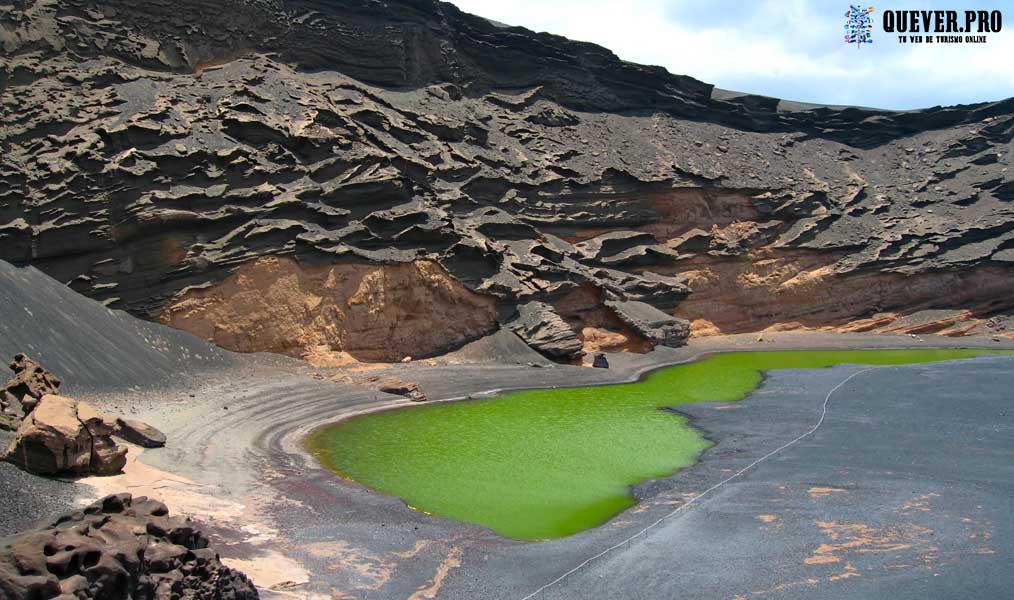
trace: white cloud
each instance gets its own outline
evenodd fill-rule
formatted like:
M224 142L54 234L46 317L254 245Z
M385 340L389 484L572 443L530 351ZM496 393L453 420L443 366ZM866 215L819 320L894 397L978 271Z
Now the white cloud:
M673 73L690 75L723 88L813 102L904 108L992 100L1014 95L1014 71L1009 66L1009 57L1014 55L1014 39L1008 31L990 35L987 45L901 45L874 26L875 44L859 49L842 41L846 0L838 11L835 3L794 0L759 0L748 3L714 3L714 8L702 9L699 0L628 0L622 4L609 0L454 0L460 9L495 20L603 45L625 60L664 66ZM694 18L681 18L690 9Z

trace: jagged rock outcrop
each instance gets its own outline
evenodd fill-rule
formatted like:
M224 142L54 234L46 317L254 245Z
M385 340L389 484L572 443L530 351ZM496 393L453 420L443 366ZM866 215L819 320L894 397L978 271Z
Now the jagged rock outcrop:
M16 435L2 458L26 471L43 475L69 474L82 475L111 475L119 473L126 464L126 448L118 447L111 437L115 429L109 418L85 403L61 396L46 395L23 421L17 431Z
M62 382L59 378L22 353L18 353L9 365L15 376L0 389L0 429L12 431L17 430L25 416L33 410L45 395L57 393Z
M42 398L46 395L57 393L62 383L59 377L48 371L24 354L18 353L10 364L10 368L14 373L14 377L8 381L0 395L5 393L14 400L9 405L12 410L21 410L21 417L31 412Z
M172 517L164 504L142 497L134 498L129 494L119 494L104 498L81 510L59 517L43 527L0 541L0 597L11 600L40 600L72 598L91 600L130 598L137 600L185 599L190 600L257 600L257 590L245 575L223 565L203 534L187 519Z
M507 315L532 301L552 305L581 286L690 318L698 334L776 327L842 326L882 315L941 309L967 311L973 321L1005 322L1014 309L1014 210L1009 159L1014 130L1014 100L903 112L809 105L731 92L657 68L626 63L600 47L493 23L434 0L316 3L293 0L227 0L215 4L78 0L0 2L0 103L8 116L0 133L0 258L38 267L81 292L141 316L162 320L211 338L229 322L178 320L178 303L232 284L231 278L269 256L288 256L302 264L435 264ZM786 268L785 281L809 276L815 262L828 289L859 289L871 274L891 280L933 279L965 271L1004 273L988 295L941 296L928 304L905 295L903 282L870 305L846 302L831 315L800 308L799 287L774 287L750 320L730 317L735 298L714 294L706 273L738 273L728 283L748 298L767 268L764 259ZM270 327L255 348L302 347L300 337L336 351L369 344L376 329L354 330L335 346L311 309L296 325L304 334L279 340ZM682 309L690 281L703 300ZM399 359L386 351L362 360Z
M518 313L508 326L531 347L552 358L565 361L577 359L584 355L583 345L577 334L548 303L532 301L518 307Z

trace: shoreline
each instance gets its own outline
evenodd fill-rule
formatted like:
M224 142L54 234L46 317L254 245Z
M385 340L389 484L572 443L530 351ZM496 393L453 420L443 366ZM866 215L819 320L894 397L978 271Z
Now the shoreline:
M889 348L846 350L790 350L766 348L762 350L705 351L670 364L647 367L633 371L628 379L600 384L542 387L534 388L526 386L483 391L463 397L448 397L428 402L396 403L367 410L347 413L336 419L308 429L308 434L298 439L298 447L324 468L349 483L363 487L377 493L397 498L413 510L491 528L502 537L522 542L535 542L568 537L584 530L602 526L645 499L636 495L636 490L655 479L667 479L686 469L691 468L703 459L704 454L718 443L710 431L702 428L695 422L693 414L680 411L680 405L703 402L679 398L678 393L665 400L669 388L657 389L659 404L652 403L653 408L677 417L685 422L673 426L674 431L666 433L666 437L678 432L691 431L705 441L708 445L695 451L689 460L672 458L672 466L665 468L662 475L636 478L625 478L623 497L633 503L613 512L601 520L590 521L575 532L532 537L510 535L500 529L501 521L485 521L481 518L456 517L434 508L422 509L426 502L414 497L412 486L388 483L379 487L367 482L376 474L363 473L364 479L349 475L345 468L355 464L355 459L339 459L336 454L347 454L336 441L324 442L319 436L340 427L344 423L396 412L402 414L401 426L411 429L413 424L411 409L442 404L458 403L467 400L477 400L506 402L518 392L556 390L566 393L570 390L580 390L586 387L594 387L596 394L609 394L609 389L618 386L629 386L630 393L637 394L636 387L649 380L652 375L663 374L687 365L705 363L717 357L779 355L812 355L817 363L790 367L777 366L781 361L768 358L765 366L753 366L751 361L741 367L734 367L735 372L747 372L758 376L757 381L732 396L708 396L707 403L729 403L743 401L765 384L769 371L787 368L808 370L846 365L863 365L875 368L956 361L994 355L1009 355L1014 351L992 348L940 348L929 346L922 346L917 348ZM482 452L481 447L473 445L459 448L447 456L447 460L455 460L454 456ZM692 390L706 384L706 380L680 380L681 386ZM369 438L371 442L384 443L383 439L396 432L388 427L383 432ZM906 358L907 354L884 357L878 353L923 353L916 357ZM466 432L461 430L444 431L450 440ZM526 429L523 412L515 422L520 431ZM849 355L825 359L825 353L846 353ZM482 472L498 468L493 464L483 463ZM442 412L443 418L453 418L455 413ZM383 466L375 465L379 473L388 473ZM615 393L610 396L619 402L622 394ZM454 487L453 481L448 480L445 485ZM568 451L555 446L563 455ZM497 502L493 497L486 497L488 501ZM425 415L417 414L413 416L425 419ZM410 453L413 446L404 448ZM724 369L717 376L724 377ZM767 359L759 358L761 365ZM551 438L552 432L544 432ZM639 410L649 408L643 405ZM629 459L636 462L636 456ZM367 450L366 455L373 453Z
M547 386L537 385L508 386L493 388L456 396L432 398L424 402L417 402L407 399L393 400L386 404L359 410L342 412L334 418L312 425L301 434L300 441L286 446L291 450L315 462L317 458L305 449L305 440L321 429L335 425L351 419L384 412L438 404L490 399L517 391L611 386L638 383L654 372L703 360L719 354L742 352L815 351L854 350L858 351L923 350L977 349L1014 350L1014 339L1005 344L1001 342L999 347L972 345L909 345L901 344L896 346L843 348L839 346L771 347L724 349L720 348L704 350L693 355L670 362L644 365L629 373L626 377L605 382L593 382ZM712 336L698 339L714 339L736 337L740 336ZM606 355L611 359L626 353L615 353ZM787 332L794 336L811 332ZM681 350L691 347L688 345L674 350ZM763 384L763 380L748 396ZM826 335L855 335L829 333ZM965 338L941 338L946 339L969 339ZM752 336L755 334L739 334L745 336ZM931 342L937 340L930 335ZM927 338L919 338L920 343Z

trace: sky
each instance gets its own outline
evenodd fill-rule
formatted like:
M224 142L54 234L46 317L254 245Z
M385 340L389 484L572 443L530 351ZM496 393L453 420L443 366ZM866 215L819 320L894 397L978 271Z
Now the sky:
M509 25L518 25L604 46L626 61L663 66L673 73L688 75L726 89L807 102L904 109L998 100L1014 95L1014 2L1007 0L956 1L936 0L897 0L888 5L874 4L873 44L846 44L843 39L847 1L833 0L521 0L449 0L463 10ZM1002 10L1004 21L1001 32L989 34L986 44L899 44L896 34L883 33L882 24L884 10L957 10L961 16L964 10Z

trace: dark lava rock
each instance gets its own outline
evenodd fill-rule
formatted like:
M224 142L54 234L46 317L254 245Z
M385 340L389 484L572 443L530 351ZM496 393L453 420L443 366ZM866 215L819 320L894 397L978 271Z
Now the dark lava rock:
M616 231L603 234L584 242L577 244L577 248L589 259L597 261L603 261L613 256L637 247L649 245L654 245L656 241L653 235L647 233L630 231Z
M668 242L670 247L682 253L690 253L703 252L708 250L711 244L713 236L709 233L698 229L693 229Z
M393 378L381 379L377 378L378 388L381 392L402 396L407 398L415 402L424 402L428 401L428 397L419 388L418 384L414 382L408 382Z
M685 345L690 333L690 324L686 320L677 318L667 314L648 304L636 301L607 301L606 304L623 322L655 344L673 347L677 347Z
M132 420L121 418L116 418L113 435L131 443L147 448L154 448L163 447L166 442L166 437L164 433L148 424L140 421Z
M134 498L128 493L105 497L84 509L60 517L41 527L0 541L0 598L14 600L43 600L57 598L108 600L123 599L146 600L179 599L196 600L254 600L259 597L256 589L246 576L223 565L204 537L188 519L170 516L165 504L142 497Z
M934 275L976 268L1008 269L1014 260L1014 186L1008 171L1014 136L1014 100L907 111L812 105L728 91L664 69L625 62L603 47L493 23L434 0L315 2L311 9L291 1L53 0L15 3L3 16L0 112L5 115L0 162L0 258L37 267L72 289L141 317L159 318L182 290L214 286L243 265L265 256L293 255L315 261L438 262L472 291L493 296L510 311L532 302L549 303L579 284L672 313L690 291L677 275L688 256L744 261L758 248L776 258L804 253L822 258L831 277ZM521 325L522 336L559 357L575 356L577 340L552 322L543 333ZM680 338L678 325L656 328L662 339Z
M574 331L552 306L544 302L532 301L519 306L517 316L508 323L509 327L530 346L545 355L558 360L572 360L583 356L582 343Z

